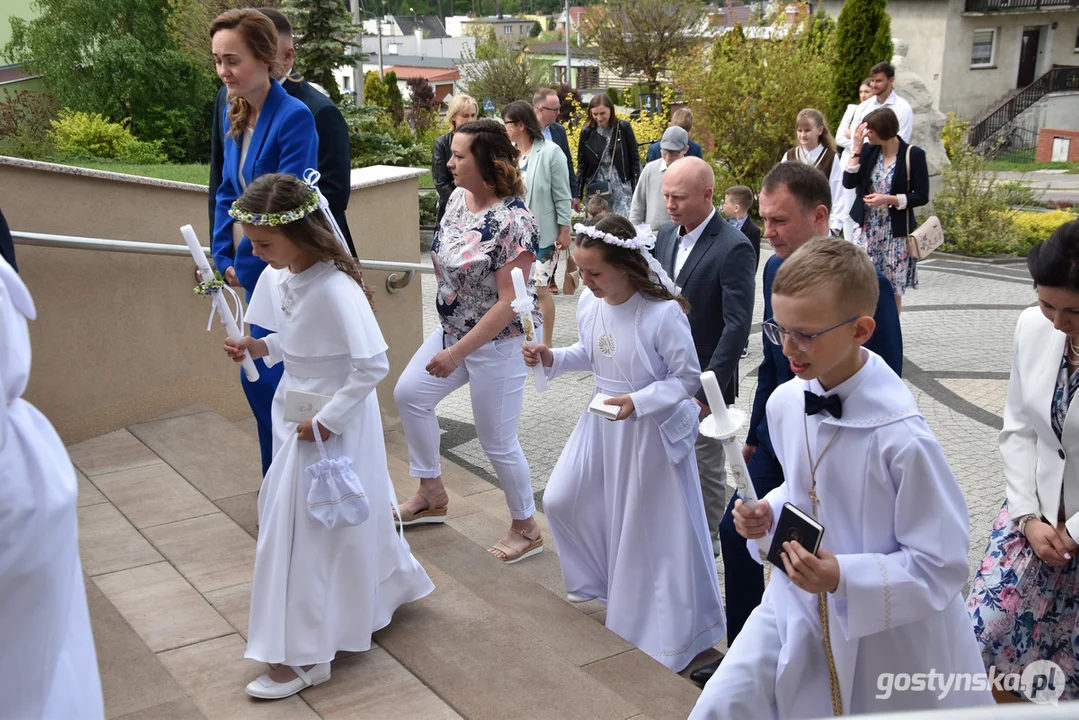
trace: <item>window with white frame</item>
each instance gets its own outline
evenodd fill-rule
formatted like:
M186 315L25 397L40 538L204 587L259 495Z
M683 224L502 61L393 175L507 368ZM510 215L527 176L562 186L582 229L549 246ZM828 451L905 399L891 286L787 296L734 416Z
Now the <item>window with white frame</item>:
M1077 28L1076 38L1075 43L1074 52L1079 53L1079 28Z
M506 24L508 25L504 25L504 34L508 35L513 34L513 27L514 26Z
M997 29L983 29L975 30L973 36L971 59L971 68L988 67L993 67L995 63L995 57L997 33Z

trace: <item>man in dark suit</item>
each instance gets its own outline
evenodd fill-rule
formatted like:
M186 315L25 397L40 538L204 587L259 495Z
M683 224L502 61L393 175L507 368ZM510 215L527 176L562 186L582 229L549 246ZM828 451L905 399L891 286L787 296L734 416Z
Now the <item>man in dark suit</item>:
M691 131L694 119L692 112L688 107L683 107L676 110L672 113L671 120L669 127L680 127L686 130L687 136ZM646 155L646 163L659 159L661 155L660 141L656 141L650 145ZM693 157L702 158L702 149L700 145L690 139L686 157Z
M750 331L755 278L753 249L746 237L731 227L713 207L714 171L703 159L686 157L669 166L663 180L663 198L671 220L660 227L654 252L656 258L679 287L691 306L689 321L701 369L714 372L728 404L734 402L737 386L737 366ZM721 444L702 437L697 440L696 452L706 516L715 554L720 554L719 527L726 506L725 459ZM695 395L704 415L710 411L702 388Z
M0 211L0 256L11 265L14 270L18 271L15 259L14 243L6 220Z
M813 236L829 236L829 219L831 211L831 192L827 178L815 168L802 163L780 163L764 178L759 198L760 214L765 224L765 236L776 252L766 263L763 278L764 320L771 320L772 282L783 261ZM783 482L783 471L771 444L765 411L768 398L779 385L792 379L794 375L781 347L762 337L764 357L758 371L758 380L747 438L743 451L750 477L758 496L762 497ZM733 643L754 608L760 604L765 589L763 567L749 555L746 542L735 530L732 516L728 511L721 525L728 646ZM866 347L881 356L898 375L902 372L902 337L891 285L878 271L880 296L875 314L876 328ZM702 686L711 678L720 662L716 662L693 671L690 678Z
M550 88L541 88L534 93L533 106L545 140L553 142L560 147L565 155L570 178L571 203L574 211L580 210L580 196L577 176L573 164L573 157L570 150L566 130L562 125L556 122L561 109L561 104L556 91ZM551 272L548 290L553 294L557 294L558 290L554 272ZM576 268L569 250L567 250L566 273L573 272Z
M274 24L279 34L278 53L286 73L279 81L288 94L303 102L310 110L314 117L318 139L319 188L327 200L332 214L344 235L351 253L357 256L345 216L351 190L350 138L347 124L341 112L332 100L306 81L291 77L291 70L295 55L293 44L291 23L281 11L271 8L259 8ZM216 194L222 178L223 142L220 119L229 103L223 86L216 96L213 115L209 204L210 228L212 234L216 207Z

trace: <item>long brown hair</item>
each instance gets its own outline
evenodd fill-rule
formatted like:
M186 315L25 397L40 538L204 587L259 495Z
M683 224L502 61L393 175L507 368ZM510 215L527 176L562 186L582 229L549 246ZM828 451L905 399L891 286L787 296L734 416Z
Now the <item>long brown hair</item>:
M518 166L518 151L512 143L504 126L496 120L484 118L461 125L454 133L470 136L472 140L470 150L475 159L482 178L487 186L500 198L513 196L523 197L525 193L525 185L523 176Z
M690 311L690 303L681 295L674 295L661 284L653 280L647 260L640 250L624 248L581 233L576 236L574 243L577 247L589 249L599 249L606 263L627 273L629 281L635 290L646 296L659 300L674 300L687 315ZM634 239L636 231L632 223L624 217L616 214L604 214L593 225L596 229L624 240Z
M796 126L804 122L810 123L814 126L822 129L819 139L819 143L836 153L836 145L823 114L819 110L812 108L805 108L798 113L796 119Z
M616 126L618 122L615 106L606 92L601 92L593 96L588 105L587 110L587 122L589 128L594 129L598 126L598 122L594 119L591 111L597 106L601 106L609 108L611 114L608 125L610 127Z
M331 260L337 269L354 279L362 288L373 308L373 294L364 284L358 262L348 253L337 239L322 210L317 210L296 221L275 227L299 248L312 255L318 261ZM295 176L279 173L270 173L261 176L251 183L237 201L244 210L257 214L286 212L300 206L307 200L310 190L306 184Z
M228 10L218 15L209 27L211 40L220 30L235 30L241 35L257 61L268 64L270 77L277 77L281 72L278 56L278 31L271 19L257 10L248 8ZM228 114L230 129L227 136L234 139L239 143L242 139L251 110L249 103L245 98L239 96L229 97L231 103Z

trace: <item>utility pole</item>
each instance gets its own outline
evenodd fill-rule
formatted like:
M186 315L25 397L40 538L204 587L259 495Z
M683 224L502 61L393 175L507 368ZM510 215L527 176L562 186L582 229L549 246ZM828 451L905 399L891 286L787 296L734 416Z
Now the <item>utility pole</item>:
M566 10L565 40L566 42L566 80L571 90L573 90L571 56L571 44L570 40L571 28L570 0L566 0L565 6Z
M379 11L376 19L378 42L378 67L380 80L384 79L384 72L382 48L382 24L383 20L382 13L384 0L375 0Z

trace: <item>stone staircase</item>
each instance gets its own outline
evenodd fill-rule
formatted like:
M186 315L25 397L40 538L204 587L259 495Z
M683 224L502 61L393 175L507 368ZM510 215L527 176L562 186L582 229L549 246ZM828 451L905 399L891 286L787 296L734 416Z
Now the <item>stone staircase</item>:
M264 703L247 698L242 687L267 667L243 658L255 548L256 494L260 478L253 419L232 423L205 406L197 405L68 447L79 476L80 544L108 716L112 718L339 718L414 719L459 717L496 720L521 717L610 719L687 718L699 692L692 683L666 669L602 626L606 609L596 601L574 606L564 599L556 550L546 532L546 553L513 566L504 566L484 549L508 527L509 517L501 490L444 459L444 477L451 500L448 523L409 530L407 538L437 587L433 595L399 609L390 626L376 634L370 652L338 655L330 682L283 701ZM392 430L386 434L391 474L402 502L413 492L403 435Z

